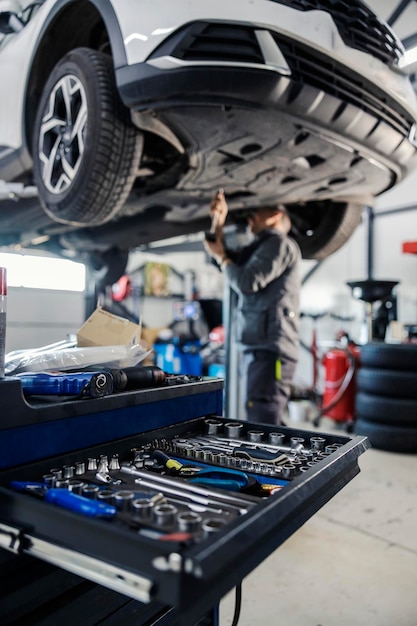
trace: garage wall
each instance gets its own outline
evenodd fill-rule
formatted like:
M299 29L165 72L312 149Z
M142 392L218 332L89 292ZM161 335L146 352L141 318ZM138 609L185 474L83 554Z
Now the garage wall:
M58 341L65 340L69 334L74 333L81 325L84 319L84 293L76 292L9 287L8 291L7 316L6 352L19 349L39 347Z

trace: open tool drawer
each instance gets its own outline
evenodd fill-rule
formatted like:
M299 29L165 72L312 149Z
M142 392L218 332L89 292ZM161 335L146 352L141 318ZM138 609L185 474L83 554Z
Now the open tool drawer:
M145 603L155 600L176 608L176 624L187 626L193 624L332 497L359 472L358 458L368 446L365 438L313 433L291 428L275 428L219 417L213 412L168 424L149 430L139 423L135 434L72 450L4 469L0 473L0 541L3 548L32 555ZM28 483L45 482L54 493L59 490L91 497L90 502L108 504L116 510L107 518L90 517L44 500L47 489L37 495L19 490L18 481ZM186 385L178 397L197 403L199 393ZM203 384L199 391L216 401L218 387ZM161 389L156 399L154 418L164 394Z

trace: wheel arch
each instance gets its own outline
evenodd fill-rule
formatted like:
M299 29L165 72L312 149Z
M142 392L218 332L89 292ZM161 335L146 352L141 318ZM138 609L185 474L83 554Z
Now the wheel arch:
M114 67L122 65L126 62L125 50L117 18L110 0L64 0L57 2L45 21L41 30L37 47L32 63L27 85L25 103L25 141L31 154L32 135L36 114L43 88L53 68L60 59L72 49L80 47L88 47L95 50L102 50L112 55Z
M292 221L291 234L299 245L304 259L322 260L335 252L347 242L362 220L363 204L358 201L343 201L326 199L316 201L312 200L304 203L286 205Z

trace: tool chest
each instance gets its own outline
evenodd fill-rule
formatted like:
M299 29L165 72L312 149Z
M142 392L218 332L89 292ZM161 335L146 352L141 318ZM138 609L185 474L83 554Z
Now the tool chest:
M85 624L176 624L184 626L211 624L206 617L224 596L339 491L359 472L358 457L367 449L367 438L325 434L284 427L261 426L222 416L223 381L214 378L163 388L126 392L103 398L63 401L25 400L18 379L0 382L0 548L3 575L0 608L0 623ZM71 603L64 593L83 587L83 600ZM54 586L66 600L63 614L60 608ZM48 623L46 607L54 601L54 616ZM43 574L30 578L30 571L41 568Z

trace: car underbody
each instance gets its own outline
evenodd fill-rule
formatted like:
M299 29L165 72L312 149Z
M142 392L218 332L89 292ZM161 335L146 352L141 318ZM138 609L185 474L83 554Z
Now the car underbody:
M35 56L28 86L26 121L29 154L22 152L20 162L27 165L12 181L39 187L39 197L15 197L1 201L0 224L0 245L15 248L37 248L98 266L118 257L121 263L131 249L163 239L203 231L209 226L208 207L216 189L224 188L230 211L230 222L239 221L248 209L278 203L285 204L292 218L292 234L299 243L304 258L323 259L344 244L360 222L363 208L372 204L376 196L396 184L417 165L416 112L408 101L398 72L387 72L382 64L395 65L401 52L391 33L376 20L367 19L367 36L363 38L363 5L333 7L332 19L312 3L276 2L314 14L318 26L327 26L343 51L342 36L352 48L352 68L337 53L333 57L313 45L276 31L235 22L193 21L170 36L143 61L118 67L108 30L93 2L70 2L51 23ZM369 77L369 67L361 74L358 62L371 52L376 72L392 81L384 85ZM60 43L55 48L47 47L52 40ZM87 137L87 131L97 138L92 142ZM347 26L355 23L355 35ZM34 168L27 167L33 158Z

